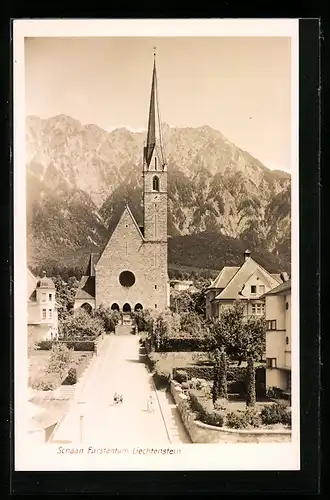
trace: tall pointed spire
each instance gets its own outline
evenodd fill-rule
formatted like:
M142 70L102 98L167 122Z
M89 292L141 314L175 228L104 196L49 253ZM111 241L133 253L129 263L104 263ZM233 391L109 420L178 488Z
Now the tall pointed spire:
M145 160L148 166L149 166L156 143L156 95L155 97L156 89L156 62L155 57L156 55L154 51L154 61L152 79L151 93L149 111L148 127L147 138L147 142L145 148Z

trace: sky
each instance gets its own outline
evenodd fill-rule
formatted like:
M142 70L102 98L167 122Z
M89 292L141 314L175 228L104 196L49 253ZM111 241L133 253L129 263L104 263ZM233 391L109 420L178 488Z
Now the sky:
M147 129L147 122L153 60L153 47L156 46L156 56L159 102L162 121L177 127L196 127L207 125L218 130L237 146L249 152L269 168L290 171L291 155L291 58L289 37L197 37L131 38L125 37L103 38L36 38L25 38L25 88L26 114L47 118L60 114L66 114L86 124L93 123L107 130L123 126L135 130Z

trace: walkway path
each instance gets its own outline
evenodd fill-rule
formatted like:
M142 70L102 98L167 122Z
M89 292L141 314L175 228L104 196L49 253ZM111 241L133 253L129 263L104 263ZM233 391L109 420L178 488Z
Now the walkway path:
M185 443L190 442L175 406L172 402L170 395L155 390L152 378L139 356L139 348L138 337L133 335L107 336L100 350L78 386L68 414L62 420L53 434L52 441L67 443L71 442L107 446L130 446L163 445ZM156 403L154 414L146 411L147 399L152 394ZM116 391L123 395L124 403L120 406L113 405L113 396Z

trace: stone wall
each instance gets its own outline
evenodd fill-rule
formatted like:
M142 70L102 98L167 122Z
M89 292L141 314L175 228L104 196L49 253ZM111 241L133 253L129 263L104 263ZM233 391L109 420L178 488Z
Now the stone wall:
M172 380L170 384L170 390L178 409L183 422L190 437L193 443L209 443L213 444L222 443L262 443L291 442L291 430L268 430L262 429L248 430L244 429L240 430L236 429L222 428L208 425L194 419L196 415L191 411L189 404L189 398L183 392L179 383Z

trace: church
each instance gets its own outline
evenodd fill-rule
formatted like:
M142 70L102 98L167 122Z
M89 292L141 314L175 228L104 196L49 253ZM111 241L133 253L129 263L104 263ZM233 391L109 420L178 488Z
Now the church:
M170 287L168 275L167 207L167 169L162 141L161 126L158 119L159 115L157 88L156 61L154 57L147 135L143 151L143 227L138 225L128 205L127 204L117 225L108 240L97 262L93 261L95 255L91 254L86 274L81 280L75 298L74 308L85 307L88 311L101 305L126 313L140 309L163 311L169 306L169 299Z

